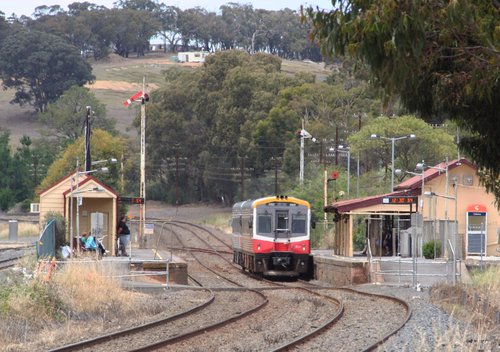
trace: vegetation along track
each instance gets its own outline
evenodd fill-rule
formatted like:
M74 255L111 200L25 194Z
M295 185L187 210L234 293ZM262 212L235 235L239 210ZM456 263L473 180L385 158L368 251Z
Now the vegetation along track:
M263 294L254 291L246 290L245 292L229 291L214 292L210 291L210 297L199 305L176 315L134 327L73 344L54 349L51 351L147 351L197 335L239 319L261 308L267 304L267 300Z

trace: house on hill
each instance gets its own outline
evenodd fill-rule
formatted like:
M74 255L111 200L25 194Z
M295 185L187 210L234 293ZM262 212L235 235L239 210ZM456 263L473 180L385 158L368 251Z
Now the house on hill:
M353 217L362 218L366 226L366 239L369 244L368 250L375 256L411 256L416 248L412 249L411 235L417 235L416 255L421 256L423 244L432 240L440 242L446 257L451 249L461 258L480 255L500 256L500 215L495 203L495 195L487 193L484 187L480 184L476 166L466 159L461 159L428 167L420 175L414 176L396 186L392 193L335 202L325 207L325 212L333 214L336 223L334 253L345 256L353 256Z
M179 62L192 63L201 63L205 62L205 58L209 55L210 55L210 52L204 51L194 51L192 52L180 52L177 54L177 58Z
M76 172L62 178L46 189L40 192L40 201L39 205L40 217L40 225L43 225L47 212L56 212L62 214L66 220L67 228L66 239L68 243L73 243L75 238L84 233L92 234L98 237L106 236L103 241L105 247L113 253L115 252L115 241L118 212L118 194L112 189L91 175Z

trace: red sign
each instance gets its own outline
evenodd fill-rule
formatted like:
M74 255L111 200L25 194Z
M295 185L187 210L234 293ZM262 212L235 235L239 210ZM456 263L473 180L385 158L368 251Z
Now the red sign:
M119 201L122 203L131 204L144 204L144 198L140 197L119 197Z
M467 207L467 212L482 212L486 213L487 211L487 207L481 204L472 204Z
M334 181L335 180L339 177L339 172L337 171L332 171L331 177Z

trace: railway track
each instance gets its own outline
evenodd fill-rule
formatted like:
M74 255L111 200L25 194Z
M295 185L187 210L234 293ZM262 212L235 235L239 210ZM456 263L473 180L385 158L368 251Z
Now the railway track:
M19 259L24 257L33 250L33 246L5 246L0 249L0 270L6 270L11 268L15 266Z
M163 350L168 351L189 351L212 350L225 351L248 350L283 351L370 351L375 349L405 324L412 314L406 303L390 297L356 291L351 289L326 287L305 281L281 283L267 280L256 280L243 272L228 259L229 245L202 226L177 221L161 227L161 235L169 239L159 239L157 243L170 244L169 249L186 258L189 263L190 279L195 285L205 287L213 298L191 312L182 313L168 318L59 348L52 351L105 351L114 350L137 351Z

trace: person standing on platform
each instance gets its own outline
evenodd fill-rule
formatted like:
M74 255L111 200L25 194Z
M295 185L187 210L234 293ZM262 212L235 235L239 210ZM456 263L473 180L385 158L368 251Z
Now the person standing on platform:
M118 252L117 256L128 256L127 249L127 247L130 241L130 231L128 226L127 225L127 216L125 215L121 217L117 227L118 244Z

